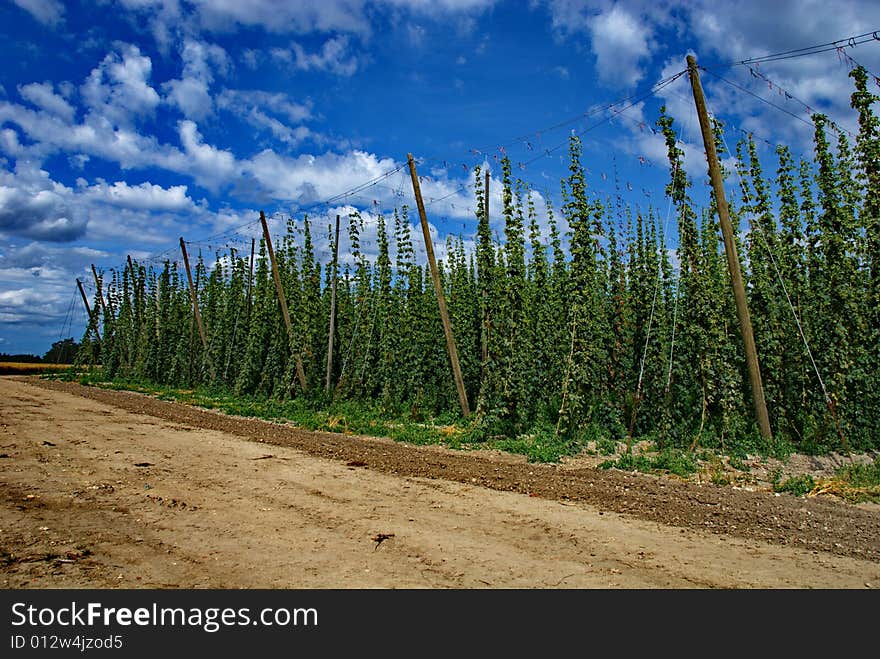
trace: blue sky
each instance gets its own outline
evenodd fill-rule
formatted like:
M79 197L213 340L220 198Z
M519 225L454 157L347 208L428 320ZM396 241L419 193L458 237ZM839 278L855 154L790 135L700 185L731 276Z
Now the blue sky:
M664 216L665 146L650 129L663 102L677 120L696 197L704 193L705 164L686 77L651 95L653 85L683 69L689 51L712 73L702 77L711 111L727 122L731 144L747 129L764 145L765 170L775 171L770 144L788 143L796 154L810 154L809 108L825 112L844 129L855 131L847 73L854 60L880 73L880 40L750 68L729 63L880 30L880 4L871 1L675 2L540 0L323 0L317 3L270 0L100 0L94 1L0 0L0 352L41 354L60 338L82 336L85 316L74 289L77 276L93 291L90 268L120 268L129 254L149 264L179 258L177 239L183 236L208 259L226 244L248 250L262 209L280 233L286 217L313 219L319 250L325 246L329 219L359 208L373 232L376 213L414 202L405 164L410 151L417 159L439 258L448 234L472 238L475 228L470 172L477 163L499 172L498 158L509 154L516 174L533 186L541 214L546 198L559 205L559 178L565 175L565 143L572 130L583 136L589 189L604 197L618 192L630 203ZM497 185L493 190L492 209L500 209Z

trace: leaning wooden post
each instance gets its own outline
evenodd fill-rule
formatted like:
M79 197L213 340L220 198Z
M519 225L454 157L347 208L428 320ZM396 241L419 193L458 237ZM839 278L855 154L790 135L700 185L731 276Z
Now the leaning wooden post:
M95 283L98 294L98 298L101 309L103 314L107 315L107 307L103 297L101 281L99 278L94 264L91 264L91 269Z
M90 327L94 320L95 326L95 331L96 341L100 346L101 340L100 333L98 329L97 319L93 318L92 310L89 303L82 284L79 278L77 278L76 282L85 307L86 309Z
M198 294L193 283L189 261L184 239L180 236L180 245L184 262L193 308L202 344L211 374L212 380L216 379L216 376L208 348L206 337L198 302Z
M127 254L127 262L130 280L131 290L131 299L129 300L130 304L134 305L134 301L136 298L136 287L135 282L136 278L134 265L131 256ZM134 314L132 311L132 318L134 323Z
M416 199L428 260L437 297L449 355L463 415L466 418L470 416L470 411L454 340L435 257L425 210L416 169L412 154L407 155L414 193Z
M756 419L763 438L772 439L772 433L763 388L758 358L745 290L742 278L733 229L730 221L728 204L725 195L722 176L715 145L715 137L709 120L696 61L692 55L688 55L687 60L689 75L705 148L711 182L714 191L730 274L734 293L738 318L745 351L747 364L753 396Z
M333 358L334 339L336 315L336 296L337 290L338 268L339 235L340 231L340 217L337 213L336 218L333 256L332 267L331 290L331 304L329 325L327 357L325 385L325 392L329 394L331 389L331 381Z
M290 343L295 357L297 376L303 391L307 391L307 382L300 352L294 345L294 336L285 296L275 260L274 251L264 212L260 210L260 218L266 242L277 293L279 300Z

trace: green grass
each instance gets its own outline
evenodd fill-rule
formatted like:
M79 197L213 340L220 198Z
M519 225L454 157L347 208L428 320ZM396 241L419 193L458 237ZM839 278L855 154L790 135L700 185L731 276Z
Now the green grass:
M816 486L816 481L810 474L791 477L780 483L778 482L773 485L774 492L788 492L797 496L804 496L813 490Z
M599 468L605 469L616 468L629 471L639 471L649 473L671 473L686 478L697 471L698 465L693 455L687 452L671 448L667 448L654 455L642 454L637 455L631 454L623 454L616 460L607 460L599 465Z
M837 471L836 476L841 480L854 487L863 487L880 486L880 457L876 457L872 463L868 464L854 464L843 467Z
M576 442L567 441L557 436L551 431L540 431L530 435L524 435L514 438L497 439L488 442L487 447L526 456L529 462L548 463L558 462L562 457L576 454L581 451L582 446Z
M599 468L666 474L687 478L699 470L699 463L718 459L717 448L701 447L696 453L669 445L659 452L655 450L624 454L615 458L619 442L595 428L570 441L556 435L553 427L545 424L530 432L511 437L487 434L485 426L476 419L470 423L453 414L447 413L431 418L414 418L403 410L389 409L379 403L356 401L335 401L319 398L298 398L283 401L252 396L238 396L230 391L200 387L185 389L132 380L103 381L99 370L86 373L69 372L44 374L43 378L69 380L106 389L136 391L164 400L215 410L230 415L290 424L308 430L382 437L417 445L434 444L460 450L474 446L523 455L531 463L557 463L564 457L578 454L595 445L595 452L611 457L600 464ZM876 458L871 465L856 464L841 469L833 480L818 484L852 501L880 501L880 464ZM759 438L726 447L730 466L741 471L750 470L743 460L747 454L785 456L791 452L791 445L765 443ZM770 474L774 491L805 495L818 485L810 476L791 478L781 483L782 468ZM720 470L713 471L713 482L724 485L731 480ZM656 450L656 441L647 445Z
M880 456L874 458L873 463L863 464L858 463L845 466L837 471L834 478L823 484L823 489L840 496L853 503L871 502L880 503Z
M414 444L457 444L461 429L449 422L449 416L417 422L391 414L381 406L349 401L336 402L325 405L321 402L300 398L283 401L245 396L237 396L230 392L203 388L184 389L128 380L104 381L97 375L83 375L75 379L81 384L114 390L129 390L153 396L160 400L181 403L219 411L226 414L290 424L312 431L323 431L383 437Z

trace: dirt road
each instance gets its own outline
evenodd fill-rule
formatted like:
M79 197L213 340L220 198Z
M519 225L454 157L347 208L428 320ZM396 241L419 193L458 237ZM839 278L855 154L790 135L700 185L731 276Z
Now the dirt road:
M0 378L0 585L5 588L671 588L861 588L880 586L880 513L839 502L679 482L635 474L526 463L521 459L479 451L461 452L325 433L306 433L287 426L230 417L133 394L18 378Z

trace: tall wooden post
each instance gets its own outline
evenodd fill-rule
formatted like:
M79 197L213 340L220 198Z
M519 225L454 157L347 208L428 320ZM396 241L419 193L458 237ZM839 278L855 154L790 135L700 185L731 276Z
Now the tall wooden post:
M307 391L307 382L302 361L301 354L294 344L294 336L285 296L275 260L274 251L264 212L260 210L260 218L266 242L276 289L289 339L295 358L297 376L303 391Z
M425 245L428 260L437 297L449 355L463 416L466 418L470 416L470 411L450 322L443 293L437 265L435 259L430 233L416 169L412 154L407 155L414 193L416 199Z
M102 312L106 318L107 311L107 307L103 296L101 282L99 278L94 264L91 264L91 269L95 283L98 294L99 303L101 307Z
M127 270L129 274L130 290L129 288L130 296L126 301L130 304L129 325L129 330L134 337L138 326L137 321L136 307L137 293L135 271L131 256L127 254Z
M728 204L725 195L722 176L715 145L715 138L708 115L696 61L692 55L688 55L687 60L689 75L705 148L711 182L714 191L734 295L739 323L745 351L757 422L762 436L768 439L772 438L772 433L763 388L758 358L745 290L742 278L733 229L730 221Z
M92 310L89 303L82 284L79 278L77 278L76 282L85 307L87 312L89 325L91 325L94 320L95 324L95 329L96 341L100 346L101 340L100 333L98 329L97 319L93 318Z
M216 374L208 351L208 347L204 328L198 302L198 294L193 282L188 255L183 237L180 237L180 245L184 262L190 293L193 309L205 355L211 372L212 379L216 379Z
M250 259L248 284L247 289L246 301L247 319L249 324L252 304L252 288L254 273L254 262L255 238L252 238L252 243Z
M340 216L336 214L334 246L332 266L331 291L331 304L329 325L325 388L326 393L330 394L333 358L334 340L336 313L336 302L338 271L339 236L340 230Z
M483 326L481 334L481 351L482 363L484 367L488 359L489 331L489 322L488 301L483 298L483 315L482 322ZM489 193L490 175L488 169L485 173L484 198L484 215L487 227L489 223ZM483 274L488 277L488 272Z

